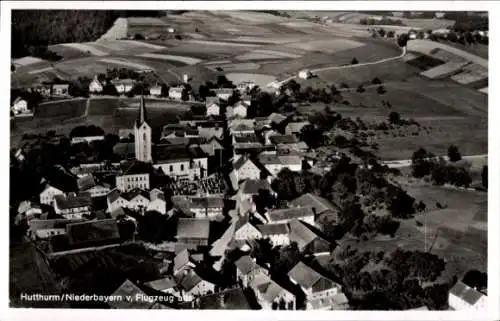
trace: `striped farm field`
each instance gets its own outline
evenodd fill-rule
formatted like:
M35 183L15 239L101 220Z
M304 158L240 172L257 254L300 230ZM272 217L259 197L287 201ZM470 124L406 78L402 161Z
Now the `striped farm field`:
M65 43L60 45L65 46L88 53L95 56L105 56L109 54L107 53L109 52L98 49L93 43Z
M89 97L88 115L92 116L103 115L113 115L120 105L120 100L116 97Z
M465 60L475 63L483 67L488 68L488 60L467 52L458 48L448 45L443 43L433 42L429 40L410 40L407 45L408 51L414 51L423 53L428 55L433 54L430 52L437 48L443 50L456 56L460 57Z
M61 100L53 102L42 103L38 105L34 112L34 118L49 118L53 117L69 119L70 118L74 118L82 116L85 114L86 104L87 98L75 98L73 99Z
M241 61L254 60L259 60L276 59L297 58L301 57L301 55L280 51L268 50L258 49L239 55L234 58Z
M196 64L202 61L203 60L191 57L173 55L154 53L143 53L136 56L143 57L157 59L170 61L174 61L181 62L185 64L190 65Z
M451 76L461 71L463 67L467 65L469 63L467 62L448 62L444 64L425 71L420 74L431 79L435 79L444 78Z
M285 46L303 50L310 51L318 51L328 53L334 53L352 49L364 46L364 43L353 40L347 39L340 39L320 40L316 40L304 42L291 43L285 44Z
M211 70L216 70L217 66L218 67L222 68L225 72L233 71L254 70L259 69L260 65L256 63L252 62L247 62L245 63L238 63L228 64L210 65L210 67L208 67L213 69Z
M106 63L120 65L125 67L134 68L140 70L144 70L153 69L151 66L147 65L141 63L133 62L127 59L109 58L104 58L99 61Z

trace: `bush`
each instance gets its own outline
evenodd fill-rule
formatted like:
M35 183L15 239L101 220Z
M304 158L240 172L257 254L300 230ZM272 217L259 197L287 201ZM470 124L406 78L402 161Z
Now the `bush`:
M175 39L180 40L182 40L182 37L179 35L175 35Z
M351 63L352 65L357 64L358 64L358 61L354 56L351 61Z
M453 145L449 146L447 154L448 154L449 160L451 162L456 162L461 160L462 159L461 155L457 146Z
M363 86L364 85L360 85L358 86L356 91L359 93L361 93L365 92L365 90Z
M143 40L145 39L143 35L141 34L135 34L133 38L135 40Z
M377 85L382 84L382 81L377 77L376 77L372 79L372 84Z
M394 31L391 30L387 32L387 37L390 38L394 38L395 34Z
M379 86L377 89L377 93L381 95L385 94L386 92L385 88L383 86Z
M390 124L392 124L399 125L401 121L401 118L399 113L395 112L391 112L388 117Z

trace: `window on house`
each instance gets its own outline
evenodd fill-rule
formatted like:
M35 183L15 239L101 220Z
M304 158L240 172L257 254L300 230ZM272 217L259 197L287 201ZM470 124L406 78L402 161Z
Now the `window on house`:
M173 172L173 165L170 165L169 168L170 172Z
M184 171L184 164L181 164L180 169L181 167L181 171Z

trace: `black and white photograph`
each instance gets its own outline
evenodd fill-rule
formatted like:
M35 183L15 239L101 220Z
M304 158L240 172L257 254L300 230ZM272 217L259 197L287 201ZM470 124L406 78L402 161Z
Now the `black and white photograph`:
M486 313L494 302L488 299L488 285L493 286L488 270L488 109L489 11L410 10L360 11L313 10L297 10L284 4L278 10L206 8L168 9L168 0L159 9L130 7L104 9L10 8L10 86L10 103L9 180L8 269L9 308L96 309L240 310L281 311L321 311L332 314L349 311L458 311L461 316Z

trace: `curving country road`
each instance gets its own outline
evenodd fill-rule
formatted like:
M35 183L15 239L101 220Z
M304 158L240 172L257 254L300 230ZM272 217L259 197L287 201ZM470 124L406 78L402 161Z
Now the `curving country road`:
M411 166L413 160L409 159L405 159L407 160L398 160L386 161L382 162L383 165L387 165L390 168L398 168L407 167ZM480 154L476 155L462 156L462 159L469 161L478 161L483 160L487 162L487 154ZM448 157L447 156L443 156L443 158L447 161L448 161Z
M400 59L405 56L407 50L404 46L400 55L393 57L386 58L376 61L372 62L368 62L355 64L338 66L338 65L328 67L324 67L315 69L310 69L311 73L316 73L324 71L333 70L347 69L379 64L395 60ZM295 75L287 78L281 81L276 81L267 85L268 87L275 86L280 86L289 81L298 77Z

